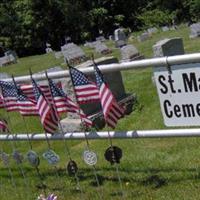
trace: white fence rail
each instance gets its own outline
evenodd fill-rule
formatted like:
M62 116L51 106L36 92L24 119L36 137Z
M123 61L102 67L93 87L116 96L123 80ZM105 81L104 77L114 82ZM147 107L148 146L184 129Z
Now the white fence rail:
M21 141L25 141L29 139L30 137L30 140L46 140L46 136L50 140L60 140L64 139L77 140L81 140L85 139L86 136L88 140L97 139L106 139L110 137L112 138L119 139L127 139L148 138L153 138L174 137L200 137L200 129L171 129L167 130L142 130L122 131L114 131L106 132L108 131L96 132L85 132L87 133L81 132L70 132L66 133L63 135L59 133L55 133L54 135L48 134L47 135L41 133L41 134L37 133L29 134L18 134L10 135L12 134L5 135L7 134L1 134L0 137L0 141L6 141L10 140Z
M154 67L161 66L165 66L182 64L195 63L200 63L200 53L196 53L194 54L188 54L176 56L163 57L159 58L155 58L140 60L136 61L119 63L104 65L99 65L99 69L104 72L113 71L129 70L133 69L149 67L154 66ZM48 74L49 78L62 78L70 75L68 70L62 70L64 71L54 72L49 72ZM27 76L23 76L17 77L15 78L16 82L19 82L30 81L30 77L29 75ZM43 74L32 75L35 80L42 80L46 79L46 77L45 73ZM88 74L94 72L93 67L87 67L89 68L79 69L84 73ZM12 79L4 79L4 81L12 81Z

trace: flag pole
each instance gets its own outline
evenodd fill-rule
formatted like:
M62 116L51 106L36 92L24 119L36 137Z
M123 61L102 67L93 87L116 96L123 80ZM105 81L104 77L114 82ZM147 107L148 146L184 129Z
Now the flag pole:
M68 156L70 161L69 160L68 166L70 166L70 164L74 170L73 169L73 173L77 184L77 186L79 189L81 193L81 196L83 196L83 193L81 188L79 179L77 173L76 167L73 167L72 165L76 164L76 163L72 158L71 154L70 149L67 144L66 138L64 136L64 131L62 126L60 122L60 118L57 110L55 105L55 101L53 97L53 93L51 88L50 85L50 79L49 79L47 71L45 71L46 78L48 81L48 85L51 95L52 100L53 102L54 110L59 119L58 121L60 128L65 148L65 152Z
M47 136L46 130L44 130L45 135L48 147L48 149L51 149L51 146L49 140ZM32 72L31 68L29 68L29 72L31 79L32 82L35 81L32 76ZM37 86L37 85L36 84L36 86ZM38 87L38 89L39 89L39 88ZM43 128L43 125L42 126Z
M72 88L74 95L76 104L78 105L79 111L79 116L84 129L83 132L84 130L85 142L86 140L87 150L90 151L91 151L90 148L89 142L87 136L86 131L85 133L86 125L84 121L83 123L83 120L81 116L81 112L80 108L81 109L79 104L78 103L76 94L74 86L74 82L72 76L70 68L71 67L67 59L66 62L69 68L69 73L71 80L72 84ZM92 164L93 171L97 185L98 188L100 188L100 184L99 180L98 175L95 164L93 166ZM98 192L99 198L100 199L102 199L103 198L101 193Z
M24 116L21 115L22 118L25 125L26 133L28 140L29 145L31 150L32 150L32 144L29 136L28 131L27 125L25 121ZM12 74L12 79L15 86L16 90L19 96L19 90L17 86L16 82L13 75Z
M29 136L28 132L28 128L25 118L21 113L20 115L25 125L26 133L27 136L30 149L30 150L27 154L27 158L30 153L32 158L34 155L34 161L30 162L28 158L28 160L30 164L34 167L39 178L43 191L45 194L46 196L46 189L45 191L46 186L43 181L42 175L41 175L39 167L40 162L39 157L36 152L33 151L33 148L32 143ZM23 95L24 97L24 94L20 92L20 90L17 85L17 84L13 75L12 74L12 79L18 94L19 95Z

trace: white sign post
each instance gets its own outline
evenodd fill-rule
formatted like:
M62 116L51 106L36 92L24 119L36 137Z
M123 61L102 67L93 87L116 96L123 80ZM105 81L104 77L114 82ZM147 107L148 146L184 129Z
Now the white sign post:
M200 66L199 62L194 64L188 64L173 66L171 68L172 73L170 74L166 67L159 67L155 68L154 73L158 94L159 96L161 109L164 120L166 126L200 126Z

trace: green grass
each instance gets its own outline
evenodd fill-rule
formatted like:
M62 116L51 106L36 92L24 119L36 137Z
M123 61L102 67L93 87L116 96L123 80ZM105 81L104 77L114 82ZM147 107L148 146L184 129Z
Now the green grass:
M119 146L123 151L123 156L119 168L125 199L154 200L160 200L183 199L190 200L199 199L200 179L200 138L166 138L164 139L137 139L113 140L113 144ZM99 199L98 192L102 194L102 199L123 199L119 194L120 190L119 184L117 178L115 167L110 165L104 158L104 153L109 144L109 140L95 140L89 142L91 149L98 154L97 172L101 183L100 189L95 186L95 180L93 170L83 162L82 154L86 146L86 141L67 141L72 157L78 164L79 169L78 175L83 194L76 190L76 183L73 177L69 177L65 171L65 166L69 159L64 150L64 141L59 141L51 142L52 148L60 155L61 161L57 167L59 171L59 179L56 175L54 168L47 165L46 161L42 157L42 153L47 149L47 145L45 141L33 142L33 149L39 154L41 159L40 170L47 188L47 193L52 192L58 194L59 200L68 199ZM122 72L125 86L127 92L136 94L138 99L138 103L135 107L134 112L119 121L116 130L161 129L165 129L160 109L159 102L155 87L152 83L152 68L147 69L133 70ZM1 161L0 182L0 200L7 200L35 199L43 190L39 187L40 181L35 170L26 162L22 164L29 182L30 187L26 188L21 173L12 159L11 164L11 168L14 175L14 179L17 183L17 192L11 185L8 171ZM128 41L135 45L145 57L152 57L152 45L162 38L182 37L186 53L199 52L200 39L189 39L189 31L187 27L181 26L177 31L161 32L152 35L150 39L141 43L137 42L136 37L138 33L134 33L132 38ZM23 58L19 59L19 63L1 68L1 72L6 72L16 75L23 75L27 74L30 67L35 72L54 66L61 65L62 59L56 60L52 54ZM26 133L27 131L20 116L16 113L10 114L12 129L15 132L21 132ZM26 119L28 127L28 131L35 132L42 132L39 120L32 117ZM29 148L28 142L16 142L17 148L25 155ZM11 154L12 150L12 143L8 142L1 142L1 146L7 153ZM114 48L112 56L113 55L119 58L119 51ZM88 56L91 56L91 49L85 48ZM114 47L114 42L108 41L108 46ZM6 115L1 110L1 115ZM62 65L64 69L67 66ZM99 55L94 56L99 57Z

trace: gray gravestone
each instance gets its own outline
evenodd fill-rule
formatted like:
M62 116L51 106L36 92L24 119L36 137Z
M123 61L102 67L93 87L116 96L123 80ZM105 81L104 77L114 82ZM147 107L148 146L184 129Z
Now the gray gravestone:
M163 26L162 29L163 32L169 31L169 27L167 26Z
M158 32L158 29L155 27L151 28L150 28L146 31L150 34L152 34Z
M132 95L128 95L126 94L122 78L121 73L120 71L116 71L114 72L110 72L104 73L104 75L105 79L109 86L113 94L117 100L124 104L131 105L133 104L133 99L134 99ZM82 105L81 106L82 109L86 115L90 116L97 127L102 127L104 124L104 120L102 120L102 116L101 107L100 103L90 103ZM74 126L73 126L71 118L73 118L73 116L68 117L70 119L68 122L67 118L61 121L61 124L65 132L66 131L80 131L82 127L81 128L80 120L74 120ZM97 59L95 61L98 65L109 64L118 62L117 58L111 57L105 57ZM79 68L84 68L93 66L93 62L91 61L87 61L87 62L80 64L82 65L76 66ZM96 82L94 74L95 73L88 75L89 79L94 80L92 81ZM127 113L130 113L132 109L132 106L127 106ZM74 116L75 119L78 116ZM69 85L66 87L70 87ZM66 124L70 124L69 126Z
M67 61L71 64L76 64L81 63L81 62L86 60L86 56L82 49L77 45L73 43L68 43L70 44L66 44L61 47L62 52L64 57L64 61L67 62Z
M195 38L200 36L200 23L195 23L191 25L190 26L190 38Z
M50 53L53 52L52 48L48 47L45 49L46 53Z
M53 52L52 47L51 49L51 44L47 43L46 44L46 50L45 48L46 53L50 53Z
M131 61L143 58L145 56L140 55L140 54L136 47L132 45L125 45L127 46L123 46L120 50L121 54L121 60L122 62Z
M108 54L112 52L106 45L107 44L105 44L101 42L97 43L95 46L95 50L96 52L104 55Z
M137 38L139 42L141 42L146 41L149 37L149 33L147 32L142 33L140 36L137 37Z
M63 54L60 50L59 52L55 52L55 58L57 59L61 59L59 58L63 57Z
M126 43L127 38L123 28L119 28L115 30L114 33L115 46L118 48L118 47L122 47L122 46L126 45L127 41Z
M17 62L17 60L11 53L10 55L6 55L2 57L0 57L0 65L1 67L4 66L11 64L13 64Z
M153 44L153 49L154 57L160 57L167 56L180 55L184 54L184 48L182 38L174 38L168 39L169 38L162 40L158 41L154 46Z
M114 40L114 36L113 35L109 35L109 40L113 41Z
M162 40L158 41L154 46L153 44L153 49L154 57L173 56L176 55L180 55L184 54L184 48L182 38L175 38L167 39L169 38ZM152 78L152 81L155 85L154 75Z
M96 38L96 41L104 42L106 40L104 36L100 36Z

